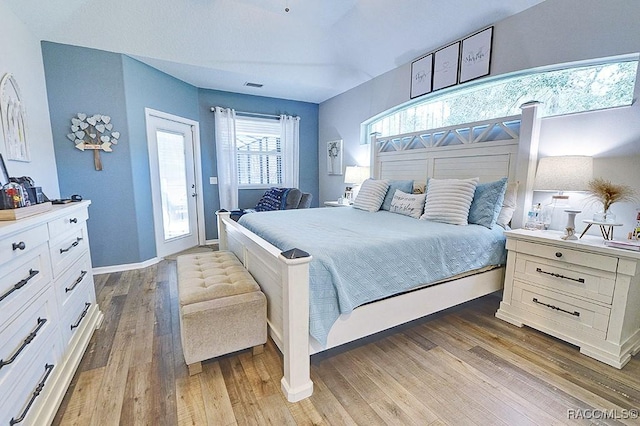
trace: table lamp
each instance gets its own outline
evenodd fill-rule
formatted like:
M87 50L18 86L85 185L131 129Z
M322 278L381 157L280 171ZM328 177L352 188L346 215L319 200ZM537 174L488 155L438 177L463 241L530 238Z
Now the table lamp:
M347 187L345 191L345 197L351 205L354 200L361 185L366 179L370 177L370 167L352 166L347 166L345 170L344 179L344 184L351 185L350 189Z
M593 158L588 156L559 156L555 157L544 157L539 160L533 188L534 191L552 191L557 193L551 197L551 202L542 207L542 221L545 229L552 229L561 222L553 216L557 216L570 207L568 202L569 196L563 193L567 191L576 192L586 191L593 174ZM574 218L579 211L571 210L574 214L570 215L569 219ZM571 227L571 223L567 223L566 228ZM574 223L571 230L576 231Z

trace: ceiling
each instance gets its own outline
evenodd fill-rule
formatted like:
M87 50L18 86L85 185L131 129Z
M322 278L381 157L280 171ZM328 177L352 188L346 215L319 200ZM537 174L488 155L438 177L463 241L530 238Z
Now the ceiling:
M5 2L39 39L127 54L196 87L319 103L449 43L539 3L544 0L193 0L0 0ZM245 82L264 84L262 88L246 87Z

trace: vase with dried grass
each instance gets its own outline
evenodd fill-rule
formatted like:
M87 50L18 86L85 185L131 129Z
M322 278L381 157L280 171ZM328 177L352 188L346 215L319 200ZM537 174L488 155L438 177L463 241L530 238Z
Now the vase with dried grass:
M616 216L610 209L612 204L625 201L632 202L637 201L636 192L633 188L627 185L619 184L614 184L610 181L603 178L594 178L589 182L588 186L591 200L602 204L602 210L594 214L593 221L603 223L616 223Z

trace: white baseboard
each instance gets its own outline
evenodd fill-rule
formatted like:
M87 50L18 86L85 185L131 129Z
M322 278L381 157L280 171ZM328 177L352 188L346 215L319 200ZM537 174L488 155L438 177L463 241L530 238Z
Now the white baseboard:
M107 266L105 267L99 267L93 268L93 275L102 274L127 271L137 269L145 268L156 264L160 262L163 258L154 257L154 258L147 260L143 262L127 264Z
M93 268L93 274L104 274L118 272L122 272L137 269L145 268L156 264L160 262L164 258L154 257L154 258L147 260L143 262L102 267ZM214 239L210 240L206 240L204 245L215 245L219 244L219 239Z

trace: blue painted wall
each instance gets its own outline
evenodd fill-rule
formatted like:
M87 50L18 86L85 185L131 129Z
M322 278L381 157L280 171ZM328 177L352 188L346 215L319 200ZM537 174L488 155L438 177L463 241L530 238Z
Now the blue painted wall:
M219 106L233 108L238 111L277 115L283 114L300 116L300 189L304 192L309 192L313 194L312 206L318 207L318 104L273 98L254 96L236 93L203 89L199 89L199 99L202 166L204 189L204 199L206 234L207 239L218 239L215 211L219 209L218 185L209 185L209 177L217 175L214 132L214 117L211 111L211 106ZM239 190L239 207L244 208L254 207L265 190Z
M139 237L137 229L134 196L132 190L131 148L126 109L122 56L118 54L47 42L43 42L42 47L50 115L61 197L79 194L92 201L88 225L93 266L100 266L131 263L139 261ZM98 113L111 116L114 130L121 132L120 142L111 153L101 153L103 171L95 171L92 151L80 152L66 136L70 132L71 118L80 112L90 115Z
M133 185L131 187L134 198L139 250L139 261L150 259L156 256L155 238L153 222L153 210L151 192L148 146L146 130L145 107L193 120L198 122L198 92L196 88L129 57L122 55L127 119L129 125L130 165Z
M142 262L156 257L144 107L148 107L195 120L198 119L198 97L196 88L123 55L97 50L43 41L42 47L55 152L61 196L66 197L77 193L92 201L88 225L93 266L98 267ZM95 171L92 152L80 152L66 136L70 131L70 119L79 112L111 115L114 129L121 132L120 142L111 153L101 153L103 171Z
M42 48L55 153L61 197L77 193L92 201L88 224L93 266L99 267L143 262L156 257L144 107L150 108L200 122L203 191L206 237L209 241L218 238L214 211L219 209L218 186L209 184L209 177L217 176L212 106L232 107L236 110L278 115L283 114L300 116L300 189L314 195L313 207L318 205L318 104L201 89L185 83L124 55L62 44L43 42ZM94 170L92 152L80 152L66 136L70 131L70 119L79 112L111 115L114 129L121 132L120 142L111 153L101 153L103 171ZM241 208L255 206L263 190L241 190L239 196Z

